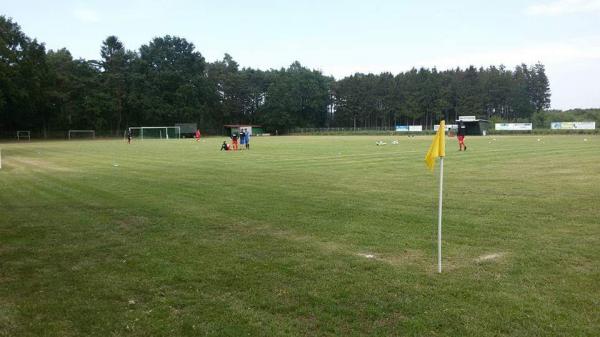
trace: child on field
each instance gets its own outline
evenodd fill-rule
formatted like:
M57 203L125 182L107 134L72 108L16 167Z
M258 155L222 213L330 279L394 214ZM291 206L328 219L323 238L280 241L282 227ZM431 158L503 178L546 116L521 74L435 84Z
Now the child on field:
M465 146L464 140L466 133L466 127L462 121L460 121L458 125L457 136L457 137L459 144L459 151L466 151L467 149L466 144Z
M244 144L245 142L245 147L248 151L250 147L249 141L250 143L250 134L246 129L245 131L245 139Z
M246 137L246 133L244 129L243 128L240 132L239 137L240 144L243 146L245 145Z
M237 133L233 133L231 138L232 140L232 146L234 151L237 151L238 149L238 135Z

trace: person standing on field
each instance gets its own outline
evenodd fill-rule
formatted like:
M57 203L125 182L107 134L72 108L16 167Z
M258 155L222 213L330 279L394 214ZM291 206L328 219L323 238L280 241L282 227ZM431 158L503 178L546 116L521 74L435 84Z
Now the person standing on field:
M240 142L241 145L245 145L246 137L246 133L245 129L241 129L240 132L239 138Z
M195 135L196 141L199 141L201 137L201 134L199 129L197 129Z
M246 129L245 134L245 147L248 151L250 147L249 143L250 139L250 134Z
M236 151L238 150L238 134L235 132L234 132L231 137L232 141L233 150Z
M466 144L465 146L464 140L466 133L466 127L464 123L465 122L460 121L458 125L457 136L457 137L459 144L459 151L466 151L467 149Z
M131 142L132 135L131 128L128 128L127 131L126 135L127 137L128 144L132 143Z

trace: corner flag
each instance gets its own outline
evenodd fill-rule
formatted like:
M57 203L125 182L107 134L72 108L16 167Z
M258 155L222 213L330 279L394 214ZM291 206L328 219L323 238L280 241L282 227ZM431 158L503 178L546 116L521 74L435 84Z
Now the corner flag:
M435 165L435 158L440 157L440 183L439 192L438 215L438 273L442 273L442 220L443 188L443 174L445 151L445 121L441 121L438 130L428 151L425 158L426 164L432 172Z
M425 158L425 162L429 169L433 171L435 164L435 158L440 157L445 157L445 121L441 121L438 130L428 151Z

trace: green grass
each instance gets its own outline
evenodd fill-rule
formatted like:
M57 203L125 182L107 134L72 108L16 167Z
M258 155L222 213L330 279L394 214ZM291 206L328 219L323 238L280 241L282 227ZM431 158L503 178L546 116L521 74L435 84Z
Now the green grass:
M398 137L400 145L390 145L392 137L254 137L251 151L219 152L220 137L201 141L144 141L128 145L120 141L42 142L2 144L2 168L0 172L0 336L535 336L597 336L600 326L600 136L567 136L526 136L468 137L468 152L458 152L455 139L450 139L445 163L444 248L444 273L436 274L436 175L426 170L423 159L431 137ZM388 141L388 146L374 146L379 138Z

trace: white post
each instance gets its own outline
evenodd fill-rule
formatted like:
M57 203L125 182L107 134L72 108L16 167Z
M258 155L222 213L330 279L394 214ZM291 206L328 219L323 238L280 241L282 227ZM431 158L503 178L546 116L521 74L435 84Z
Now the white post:
M438 273L442 273L442 209L443 187L443 166L444 158L440 156L440 183L439 194L438 217Z

